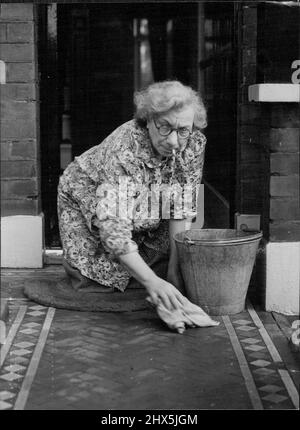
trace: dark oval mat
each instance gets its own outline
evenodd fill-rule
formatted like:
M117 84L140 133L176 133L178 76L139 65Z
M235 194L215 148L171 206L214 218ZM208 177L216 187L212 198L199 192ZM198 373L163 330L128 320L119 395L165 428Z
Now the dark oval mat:
M116 290L106 293L99 292L99 293L80 292L76 290L71 286L71 281L67 278L56 280L42 280L40 279L24 282L24 293L28 298L41 305L63 309L83 311L104 312L123 312L144 310L151 308L146 299L147 294L146 290L139 288L129 288L122 292Z

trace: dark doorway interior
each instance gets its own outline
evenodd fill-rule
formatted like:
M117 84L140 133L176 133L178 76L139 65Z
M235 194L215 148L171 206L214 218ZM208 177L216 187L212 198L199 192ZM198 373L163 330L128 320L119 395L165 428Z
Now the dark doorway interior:
M42 199L45 223L46 248L60 247L56 210L56 192L59 176L70 161L76 156L100 142L119 125L133 117L133 92L153 80L176 78L197 87L197 3L150 4L115 3L111 4L61 4L41 5L39 17L39 62L41 82L41 121Z
M208 142L206 149L204 171L204 179L220 196L223 202L222 209L215 213L216 207L212 202L207 212L211 211L213 225L210 227L219 228L228 228L234 224L236 167L236 130L237 90L237 81L238 59L237 40L236 7L234 2L222 2L217 5L213 2L207 2L201 8L199 28L201 33L199 37L199 60L200 88L205 100L208 114L208 127L204 130ZM211 217L207 215L207 219Z
M78 155L92 146L102 141L111 131L124 122L132 118L133 110L133 92L151 81L175 77L191 83L196 79L197 44L196 17L197 5L193 4L186 5L148 4L141 5L131 4L92 4L79 6L67 5L58 7L58 58L61 76L64 87L62 92L65 96L64 103L64 113L70 113L70 133L67 129L67 138L71 138L72 156Z

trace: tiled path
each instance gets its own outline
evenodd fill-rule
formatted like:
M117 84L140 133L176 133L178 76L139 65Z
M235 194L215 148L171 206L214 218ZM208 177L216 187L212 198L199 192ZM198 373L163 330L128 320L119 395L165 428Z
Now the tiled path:
M29 275L33 281L37 276L54 276L58 269L47 268L37 273L23 271L3 272L2 297L10 297L6 340L1 350L0 395L0 409L54 410L59 409L137 410L172 409L299 409L299 396L297 390L300 378L299 353L292 351L285 336L270 313L259 311L249 303L247 310L237 315L216 317L221 323L217 327L189 329L182 335L169 331L152 310L120 314L77 312L44 307L27 300L22 296L22 283Z

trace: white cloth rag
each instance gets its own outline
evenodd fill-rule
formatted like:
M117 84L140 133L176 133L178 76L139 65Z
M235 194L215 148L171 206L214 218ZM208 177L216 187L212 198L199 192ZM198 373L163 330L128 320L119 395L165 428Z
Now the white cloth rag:
M176 329L179 333L183 333L185 329L185 325L192 327L202 327L215 326L219 325L219 322L215 321L198 306L192 303L186 298L184 298L184 303L180 309L174 309L171 311L166 308L161 301L156 305L153 301L149 295L146 300L155 307L158 315L168 326L171 329Z

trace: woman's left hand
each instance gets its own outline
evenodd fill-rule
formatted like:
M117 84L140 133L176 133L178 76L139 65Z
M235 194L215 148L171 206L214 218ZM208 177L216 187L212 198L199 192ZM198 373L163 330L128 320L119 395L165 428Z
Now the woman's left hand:
M177 264L175 267L171 264L169 262L167 277L167 281L172 284L184 295L185 295L185 291L184 282L179 268Z

